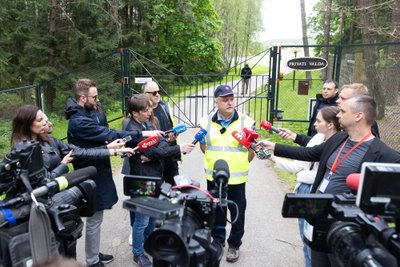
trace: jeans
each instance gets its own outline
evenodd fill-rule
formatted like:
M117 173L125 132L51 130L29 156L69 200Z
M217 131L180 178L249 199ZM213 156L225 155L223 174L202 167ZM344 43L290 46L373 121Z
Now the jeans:
M300 234L301 239L303 243L303 251L305 262L305 267L311 267L311 250L309 246L303 241L304 235L304 219L298 219L298 222ZM310 193L311 188L311 184L301 183L299 187L297 189L296 193L306 193L306 194Z
M228 193L227 198L237 204L239 212L238 220L232 225L230 234L228 240L228 246L237 249L241 246L242 242L242 238L244 234L245 215L246 205L247 205L246 198L246 184L245 183L241 184L233 185L228 185ZM218 208L216 212L216 217L214 226L212 230L212 238L222 244L225 242L226 236L226 209L224 209L225 215ZM228 206L231 216L232 221L236 216L236 209L234 205L230 204ZM207 181L208 192L214 188L214 184L210 181Z
M144 252L144 246L143 246L145 241L154 229L155 223L154 219L142 214L130 212L132 218L132 213L134 217L133 221L132 234L132 239L133 243L132 252L134 256L139 256L143 254Z

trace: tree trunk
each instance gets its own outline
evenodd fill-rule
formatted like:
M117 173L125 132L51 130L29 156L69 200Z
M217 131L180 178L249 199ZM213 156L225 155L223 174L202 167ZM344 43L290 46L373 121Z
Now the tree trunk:
M394 105L398 104L398 98L400 83L400 58L399 60L400 52L400 45L389 45L388 50L386 65L386 76L384 90L385 88L385 99L387 105ZM391 28L390 32L394 35L389 38L394 41L399 41L398 26L400 23L400 5L399 1L395 1L392 12L391 23Z
M323 23L324 39L323 58L326 58L324 59L329 60L329 51L327 46L329 45L330 41L330 30L331 18L332 4L332 0L325 0L327 1L326 6L326 11L324 14L324 25ZM328 68L325 68L322 72L322 76L323 80L326 80L327 78L328 72Z
M377 104L378 108L378 114L377 119L383 118L385 114L385 100L383 92L381 86L381 78L378 72L377 64L379 64L378 49L373 46L365 46L363 51L365 63L365 74L367 81L367 85L370 91L370 95L374 98ZM377 28L377 10L371 7L376 3L374 0L358 0L358 8L366 7L370 7L366 9L360 9L359 18L362 36L363 43L369 44L371 43L375 43L377 38L375 29Z
M309 52L307 30L306 18L305 5L305 0L300 0L301 12L302 28L302 32L304 49L304 53L305 57L310 57L310 53ZM311 82L311 72L307 71L306 74L306 79Z
M56 32L56 21L57 17L58 5L57 0L51 0L51 7L49 25L49 33L51 37L51 39L49 45L48 62L48 66L49 66L51 70L55 65L55 61L57 45L55 42L56 38L55 36ZM53 111L53 101L56 97L56 90L50 84L45 88L44 93L45 100L46 106L46 111L49 112Z

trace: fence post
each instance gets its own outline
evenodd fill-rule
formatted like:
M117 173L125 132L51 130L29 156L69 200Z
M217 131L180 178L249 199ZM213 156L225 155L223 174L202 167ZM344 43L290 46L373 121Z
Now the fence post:
M40 84L39 84L35 86L35 102L36 106L40 108L44 113L44 107L42 99L41 88Z
M128 100L130 92L130 49L125 48L121 48L120 50L121 58L121 68L122 82L121 80L122 86L121 85L122 95L122 112L125 116L129 115L127 113L127 108Z
M334 79L338 82L339 82L340 74L341 62L342 56L342 52L343 48L342 45L339 45L335 47L336 60L335 64L334 73Z
M270 122L273 123L274 114L275 110L275 101L276 87L277 69L277 65L278 57L277 59L278 53L278 47L276 46L274 46L271 51L272 67L272 71L270 77L271 95L272 98L270 102L269 119Z

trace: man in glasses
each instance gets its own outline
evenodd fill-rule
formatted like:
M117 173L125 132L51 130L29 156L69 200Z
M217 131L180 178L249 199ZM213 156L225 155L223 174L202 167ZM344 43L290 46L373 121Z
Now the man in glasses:
M207 131L207 135L200 143L200 147L204 154L204 165L208 192L215 188L213 181L213 170L215 162L220 159L224 159L228 163L230 174L230 178L228 184L227 198L237 204L238 208L238 215L236 223L232 225L229 237L227 241L229 245L226 258L227 262L236 262L239 258L239 247L241 246L244 233L246 202L246 182L248 179L249 163L254 157L254 152L239 144L237 140L232 135L233 131L242 132L243 128L253 129L255 121L245 114L236 111L234 103L234 94L230 86L226 85L219 85L216 89L214 93L216 112L204 117L200 121L200 126ZM221 212L217 211L215 224L212 230L212 238L223 246L225 245L226 233L225 227L227 216ZM237 211L233 205L229 205L231 221L236 217Z
M130 135L133 143L137 143L145 137L160 134L160 131L121 131L110 129L107 122L105 115L99 112L100 102L97 87L94 81L87 79L81 79L77 81L75 88L75 101L70 99L65 110L66 117L69 121L68 126L68 142L77 146L85 148L91 148L101 146L110 141ZM97 170L97 176L93 179L96 184L97 210L93 216L87 218L86 223L86 238L85 242L86 262L87 266L92 267L102 267L104 264L113 260L113 256L100 253L100 230L103 219L103 213L105 209L111 209L113 205L117 203L118 198L115 184L113 180L110 160L108 159L91 159L75 161L73 164L75 170L89 166L94 166Z
M154 116L158 119L159 125L159 130L166 131L172 129L174 125L173 115L171 113L171 109L166 101L161 100L160 95L160 89L157 83L153 81L150 81L143 84L142 89L143 93L154 103L153 112ZM175 185L173 177L179 174L178 161L181 158L175 159L172 158L164 160L163 174L163 178L165 182ZM177 145L176 136L172 133L169 134L170 145Z

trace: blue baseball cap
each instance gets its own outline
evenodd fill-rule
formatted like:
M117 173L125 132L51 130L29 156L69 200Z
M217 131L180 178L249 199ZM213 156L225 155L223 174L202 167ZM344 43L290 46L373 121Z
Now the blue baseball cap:
M229 85L219 85L216 89L214 93L214 97L217 98L215 97L220 97L224 96L233 95L234 93Z

